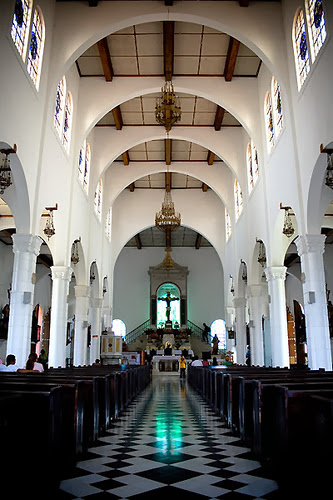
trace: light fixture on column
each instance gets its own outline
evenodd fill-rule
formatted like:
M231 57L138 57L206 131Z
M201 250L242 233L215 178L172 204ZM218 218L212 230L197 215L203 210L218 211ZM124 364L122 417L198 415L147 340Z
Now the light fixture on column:
M262 240L256 238L256 242L259 243L259 247L258 262L262 265L260 266L265 267L266 263L266 258L265 247Z
M92 284L96 277L95 275L94 268L96 264L96 261L95 261L91 264L90 273L90 284Z
M80 259L79 257L78 244L79 243L81 242L81 237L78 239L74 240L72 247L71 256L71 263L75 265L79 263Z
M162 95L156 99L155 113L155 117L157 122L165 127L167 133L169 133L173 125L178 122L181 118L181 109L179 97L175 95L174 89L172 81L166 81L164 86L161 89Z
M242 278L244 282L247 282L247 266L245 262L241 259L242 269Z
M230 287L230 291L233 295L234 293L234 288L233 279L232 275L230 275L231 283Z
M327 167L326 171L325 184L332 189L333 189L333 153L329 154L327 154Z
M284 223L282 231L288 238L292 236L294 234L295 230L292 223L291 216L292 215L291 211L291 207L283 207L281 202L280 205L280 209L284 209L285 210Z
M56 231L55 230L53 215L53 211L59 209L57 203L55 207L46 207L46 210L50 213L46 214L46 218L47 216L45 227L43 231L48 238L48 240L54 235Z
M107 293L107 277L106 275L103 279L103 295L104 297L105 293Z
M0 194L2 195L7 188L12 184L12 181L9 154L16 153L17 149L16 143L15 145L14 143L14 148L0 149L0 151L3 155L2 160L0 167Z

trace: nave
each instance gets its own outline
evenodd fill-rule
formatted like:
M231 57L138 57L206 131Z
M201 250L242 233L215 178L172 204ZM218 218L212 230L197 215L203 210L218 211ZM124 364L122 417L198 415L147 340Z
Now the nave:
M198 394L185 381L173 376L160 376L155 378L135 400L97 443L66 477L61 480L58 498L62 500L79 499L99 500L126 499L175 498L241 500L259 499L274 500L280 498L277 484L267 471L253 458L249 449L243 446Z

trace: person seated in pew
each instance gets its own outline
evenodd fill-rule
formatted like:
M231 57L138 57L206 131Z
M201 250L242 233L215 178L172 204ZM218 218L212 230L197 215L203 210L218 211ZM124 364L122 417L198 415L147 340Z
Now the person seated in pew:
M12 372L16 372L18 370L18 366L16 364L16 359L15 355L11 354L8 354L6 360L6 371Z
M191 366L203 366L203 364L201 360L199 360L197 355L195 356L194 357L194 358L191 364Z
M28 358L26 365L26 370L38 371L39 372L44 372L44 368L42 364L38 362L37 361L37 354L35 353L31 353Z

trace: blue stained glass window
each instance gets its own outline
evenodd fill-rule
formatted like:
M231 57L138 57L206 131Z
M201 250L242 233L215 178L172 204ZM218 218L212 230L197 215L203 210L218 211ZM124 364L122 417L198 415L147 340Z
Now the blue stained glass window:
M61 134L65 104L66 86L66 81L65 77L63 77L57 86L56 99L54 118L54 125L60 137Z
M11 37L17 49L23 60L25 60L27 44L28 40L29 29L31 14L31 0L16 0L15 5L12 22L11 31Z
M69 152L70 144L71 131L72 119L72 97L70 92L67 92L65 103L64 116L63 132L62 136L62 140L63 146L64 146L66 151Z
M293 31L293 36L295 57L297 76L298 84L298 88L301 88L310 70L310 64L309 55L304 17L303 10L299 10L295 17Z
M38 89L40 76L41 72L41 67L44 44L44 23L40 9L36 9L34 13L32 25L32 29L27 64L27 70L29 74L37 89Z
M310 41L311 52L313 60L315 59L323 44L327 36L325 18L324 12L323 5L321 0L307 0L306 10L307 14L307 20L309 29Z
M24 20L24 8L22 0L16 0L15 4L14 15L16 19L17 26L20 28L22 28Z

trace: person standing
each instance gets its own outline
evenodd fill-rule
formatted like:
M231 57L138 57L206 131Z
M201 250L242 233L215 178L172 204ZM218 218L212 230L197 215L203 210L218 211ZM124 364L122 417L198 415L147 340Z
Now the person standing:
M186 365L186 361L183 355L181 355L181 357L179 361L180 369L180 378L185 378Z
M205 323L203 323L204 328L202 334L202 339L204 342L208 342L208 335L210 332L210 327Z

